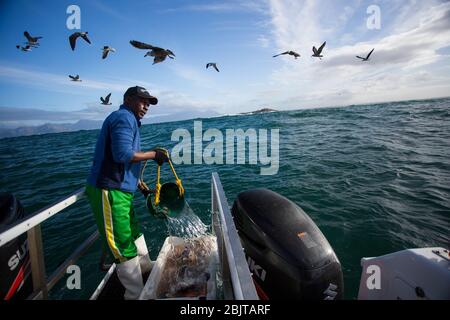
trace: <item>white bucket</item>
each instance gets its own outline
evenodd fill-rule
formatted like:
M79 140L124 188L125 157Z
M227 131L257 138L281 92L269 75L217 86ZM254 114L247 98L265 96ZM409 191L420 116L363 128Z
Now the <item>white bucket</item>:
M160 252L150 275L140 296L140 300L159 299L196 299L204 299L211 300L216 299L216 276L218 263L217 242L215 236L202 236L202 237L186 239L175 237L167 237Z

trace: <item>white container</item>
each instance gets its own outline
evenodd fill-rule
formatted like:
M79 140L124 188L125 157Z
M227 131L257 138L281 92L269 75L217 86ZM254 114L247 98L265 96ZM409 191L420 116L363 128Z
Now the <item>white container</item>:
M216 277L218 262L217 244L216 237L212 236L203 236L197 238L185 239L177 237L167 237L160 251L154 266L141 294L139 300L162 299L166 300L173 299L204 299L211 300L216 299Z

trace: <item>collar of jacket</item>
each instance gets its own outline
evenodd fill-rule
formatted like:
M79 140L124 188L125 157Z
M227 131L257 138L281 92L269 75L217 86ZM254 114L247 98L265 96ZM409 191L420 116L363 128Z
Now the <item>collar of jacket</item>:
M120 109L124 109L128 111L133 114L134 118L135 117L138 124L138 128L139 127L141 126L141 122L139 118L135 115L131 108L123 104L120 107Z

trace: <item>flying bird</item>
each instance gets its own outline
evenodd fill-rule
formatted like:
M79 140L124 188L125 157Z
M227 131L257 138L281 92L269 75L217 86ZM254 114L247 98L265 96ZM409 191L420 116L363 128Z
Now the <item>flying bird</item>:
M300 58L300 54L297 53L293 51L287 51L273 56L273 57L277 57L278 56L287 54L290 55L294 56L296 60L299 56Z
M81 82L82 81L79 76L79 75L74 76L70 75L69 76L71 79L71 81Z
M143 57L150 56L154 57L154 61L153 64L155 64L163 61L168 57L172 59L174 59L175 55L171 50L153 46L152 45L141 42L134 40L130 40L130 44L136 48L141 49L143 49L152 50L147 52Z
M103 50L102 59L105 59L107 56L109 52L113 52L117 51L115 49L108 46L104 46L102 50Z
M84 40L90 44L92 44L91 43L87 36L88 32L76 32L71 35L70 35L69 39L70 45L73 51L74 49L75 51L76 42L77 38L81 36Z
M368 61L370 56L374 50L374 47L368 54L365 58L359 56L355 56L360 59L362 60L360 61Z
M31 46L37 46L39 45L38 41L43 37L41 36L33 37L26 31L25 30L24 35L27 39L27 44Z
M111 94L110 92L105 98L101 97L100 96L100 100L101 100L103 105L109 105L113 104L109 102Z
M24 48L23 46L21 47L20 45L16 45L16 48L21 50L22 51L27 52L31 51L31 47L30 45L26 45Z
M313 53L312 57L318 57L320 60L323 56L322 57L321 53L326 44L326 40L319 48L320 49L316 49L316 48L314 45L312 49L314 54Z
M215 68L214 69L218 72L219 72L219 68L218 70L216 63L207 63L206 68L207 69L209 69L207 68L211 66Z

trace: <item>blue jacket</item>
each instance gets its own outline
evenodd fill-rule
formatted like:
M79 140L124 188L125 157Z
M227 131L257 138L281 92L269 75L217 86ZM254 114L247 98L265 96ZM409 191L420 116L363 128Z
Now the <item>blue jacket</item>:
M140 151L140 137L139 128L141 123L131 110L126 105L121 105L119 110L112 112L105 120L96 144L93 162L90 174L87 180L88 184L103 189L116 189L127 192L136 192L141 166L140 162L130 162L135 152Z

